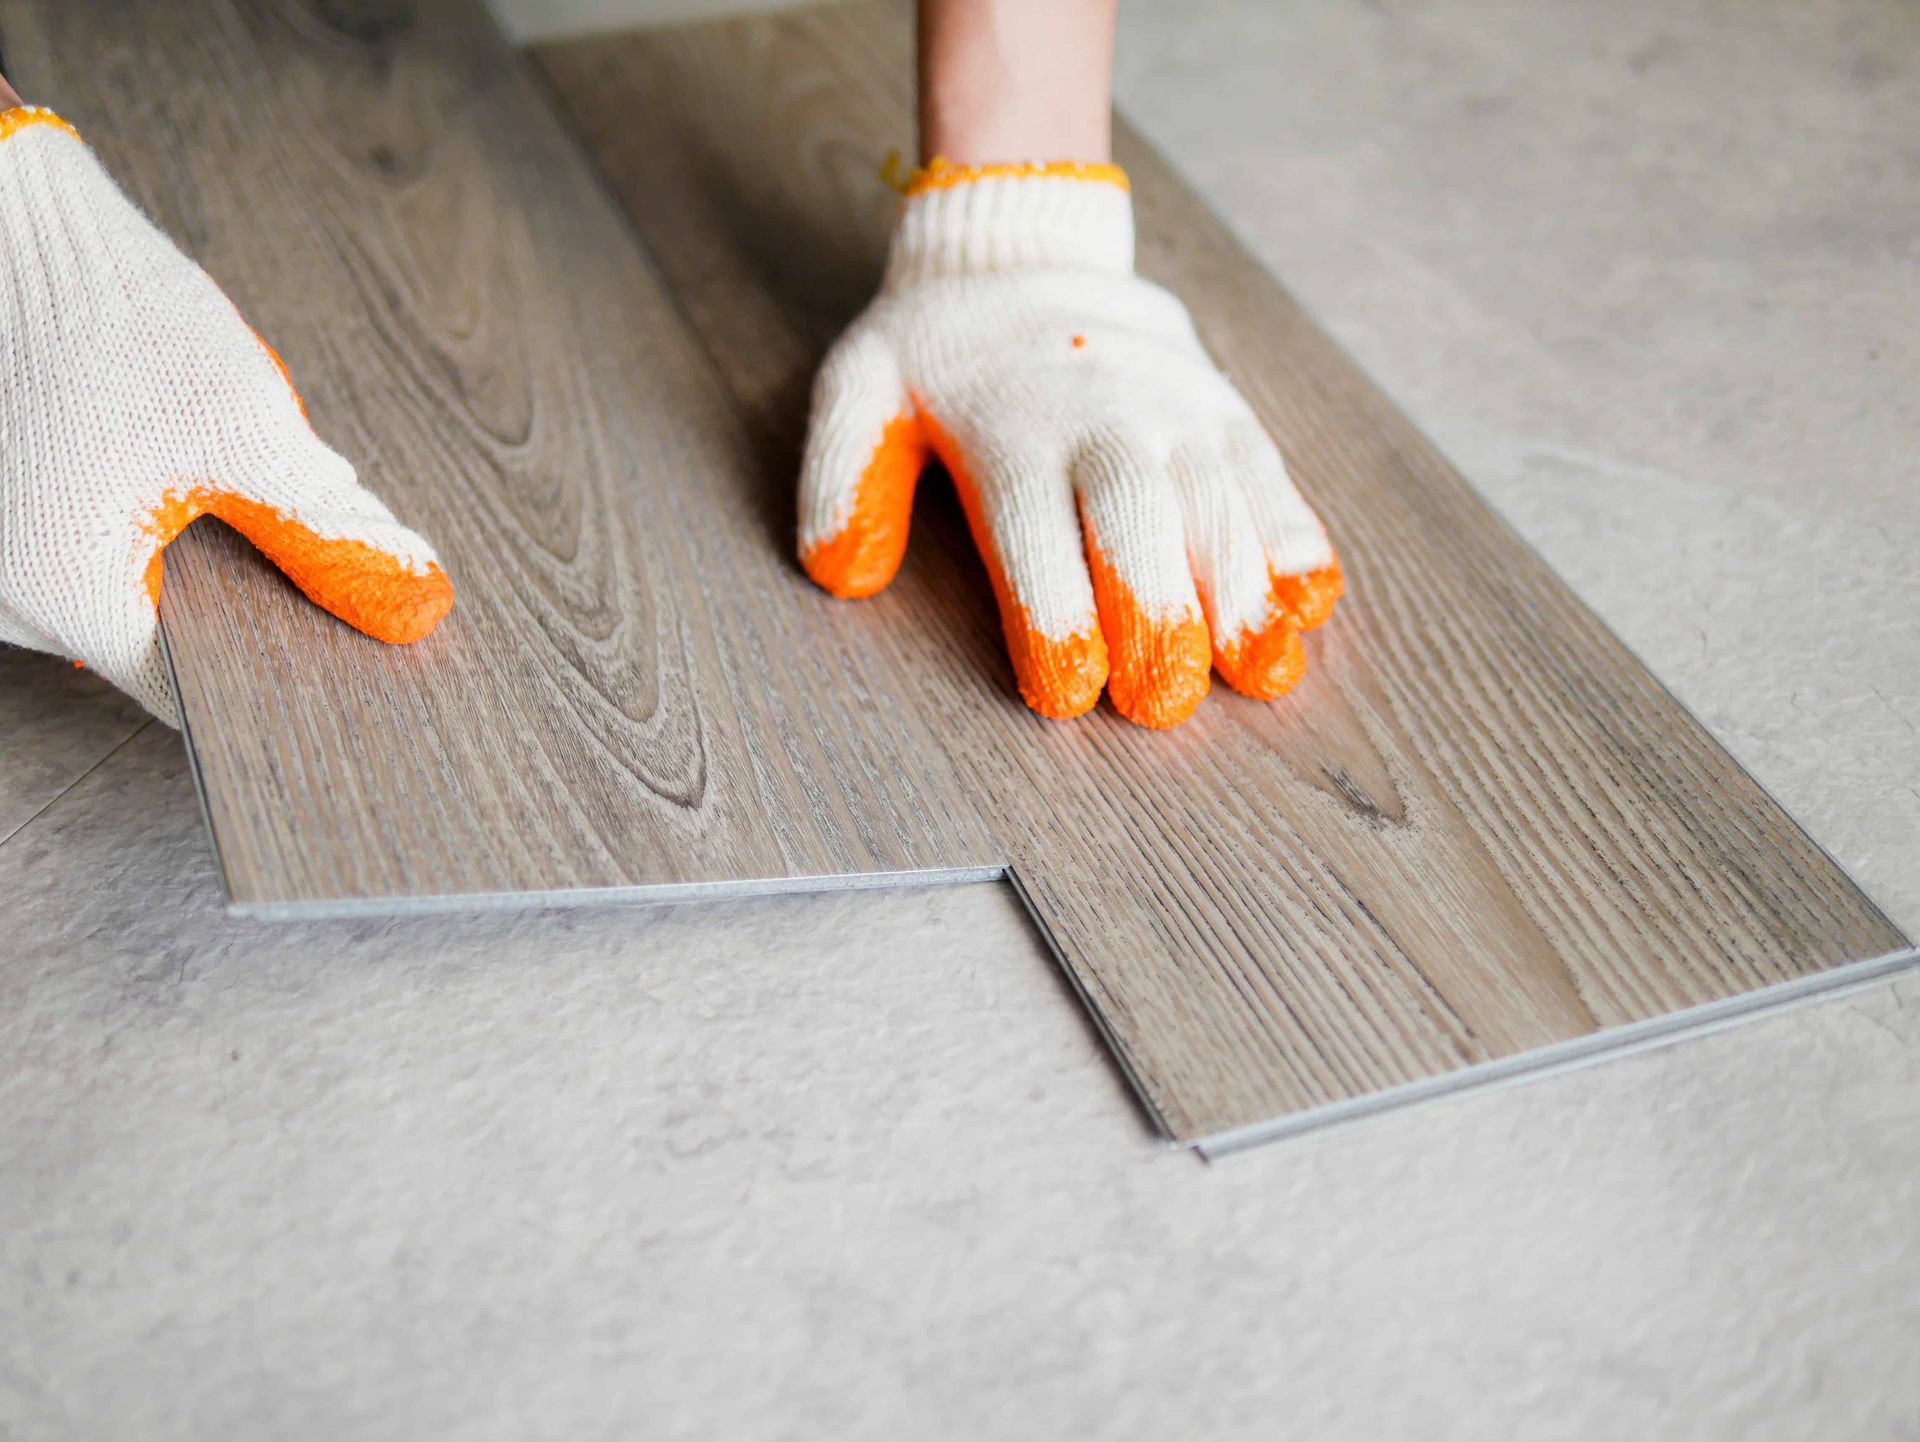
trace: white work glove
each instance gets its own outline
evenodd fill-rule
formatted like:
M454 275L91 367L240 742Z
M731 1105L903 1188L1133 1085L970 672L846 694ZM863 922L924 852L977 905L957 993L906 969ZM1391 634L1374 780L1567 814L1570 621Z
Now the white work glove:
M71 127L44 108L24 107L0 114L0 640L71 657L98 671L170 725L178 722L157 639L162 549L194 518L209 512L242 532L312 600L367 634L395 644L425 636L452 605L452 589L428 544L357 483L353 467L316 437L282 364L206 274L177 250L122 193Z
M1134 234L1128 179L1115 166L1062 163L961 168L935 162L909 180L880 294L830 352L817 379L800 487L800 555L811 578L837 597L869 596L890 582L903 557L915 482L932 452L952 476L995 590L1019 690L1032 709L1051 717L1077 716L1094 706L1104 683L1121 714L1145 726L1170 727L1189 716L1208 690L1210 663L1236 691L1271 699L1297 685L1306 665L1299 632L1325 620L1344 587L1333 550L1258 419L1206 354L1181 302L1133 274Z

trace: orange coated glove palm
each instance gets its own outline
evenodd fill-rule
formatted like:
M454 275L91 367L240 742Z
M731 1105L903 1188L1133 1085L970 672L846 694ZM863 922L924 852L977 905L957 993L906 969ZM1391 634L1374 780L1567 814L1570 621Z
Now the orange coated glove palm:
M910 181L880 294L829 354L817 380L800 492L800 551L808 574L836 597L868 596L888 584L902 562L915 483L931 454L951 473L995 590L1018 686L1030 707L1052 718L1084 714L1107 686L1117 710L1142 725L1168 727L1187 718L1207 693L1211 668L1241 693L1271 699L1294 687L1305 670L1300 633L1325 620L1342 591L1341 571L1323 529L1288 477L1277 449L1243 399L1210 361L1178 299L1133 274L1134 231L1127 179L1116 167L1071 164L961 168L935 164Z
M316 603L381 641L406 642L427 634L451 606L452 590L430 547L357 482L351 465L316 437L277 357L248 327L221 291L132 205L69 126L47 111L29 107L0 112L0 325L0 640L78 658L172 724L178 723L159 645L157 614L163 547L199 514L212 513L244 533Z

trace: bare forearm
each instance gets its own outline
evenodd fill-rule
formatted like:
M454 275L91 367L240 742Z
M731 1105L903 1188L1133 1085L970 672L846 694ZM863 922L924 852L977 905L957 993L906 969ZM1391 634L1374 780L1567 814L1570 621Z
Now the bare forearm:
M8 82L4 76L0 74L0 109L4 109L16 107L22 104L21 98Z
M960 165L1059 160L1104 161L1110 158L1111 85L1117 0L919 0L919 113L921 161L939 156Z

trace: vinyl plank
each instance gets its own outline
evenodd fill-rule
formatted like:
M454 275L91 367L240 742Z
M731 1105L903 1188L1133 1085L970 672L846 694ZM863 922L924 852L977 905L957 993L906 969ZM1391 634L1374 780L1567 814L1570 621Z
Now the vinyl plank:
M955 767L976 795L1022 886L1149 1099L1176 1134L1217 1133L1577 1042L1898 950L1906 940L1505 526L1122 120L1117 152L1136 182L1143 270L1187 298L1210 348L1249 395L1335 534L1353 584L1336 620L1312 638L1309 682L1280 705L1262 706L1220 691L1171 736L1134 731L1108 714L1003 740L999 726L951 737ZM748 414L785 441L789 474L804 426L804 377L875 285L894 200L877 175L878 157L911 144L910 32L902 6L865 4L542 47L541 64Z
M22 85L57 100L144 204L215 274L288 360L320 432L362 464L364 479L440 545L459 592L455 614L427 643L397 651L370 643L306 605L232 533L202 521L169 552L162 614L198 775L232 898L243 908L661 886L975 868L994 860L971 811L944 804L939 758L922 721L865 680L868 657L785 562L781 491L585 160L476 3L123 7L90 3L6 7L6 39ZM871 703L820 711L816 687Z
M1247 1135L1637 1039L1688 1016L1837 981L1906 940L1603 629L1129 131L1120 140L1141 204L1143 264L1189 299L1210 345L1269 423L1340 543L1353 593L1313 642L1307 684L1271 707L1220 692L1173 734L1141 732L1105 710L1068 726L1039 721L1014 697L989 590L949 494L928 486L906 568L884 596L850 607L814 592L791 562L792 484L811 367L872 286L891 204L876 161L907 133L907 31L894 8L829 9L554 48L541 63L600 166L593 167L474 0L188 0L168 8L2 0L0 27L25 84L58 103L288 359L317 423L408 521L436 537L459 592L454 615L423 645L384 649L309 608L231 533L203 521L170 550L162 616L195 768L229 893L238 909L280 915L1012 876L1163 1130L1182 1141Z

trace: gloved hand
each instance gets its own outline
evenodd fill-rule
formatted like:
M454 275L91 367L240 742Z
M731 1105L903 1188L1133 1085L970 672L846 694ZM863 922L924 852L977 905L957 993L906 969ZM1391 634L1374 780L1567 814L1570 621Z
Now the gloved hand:
M209 512L241 531L310 598L351 625L385 642L407 642L427 635L452 605L452 590L430 547L357 482L352 465L317 439L282 364L210 279L136 209L70 127L46 109L21 106L0 116L0 640L78 658L170 724L178 725L159 647L157 613L164 547L194 518Z
M1326 620L1344 585L1324 530L1288 478L1276 447L1246 403L1210 361L1180 301L1134 274L1131 201L1126 175L1113 165L1053 164L959 168L936 161L909 180L880 295L829 353L816 382L800 491L800 551L808 575L836 597L867 597L889 583L903 559L914 487L931 451L951 474L994 587L1020 693L1042 715L1067 718L1091 709L1105 683L1119 712L1138 723L1166 728L1188 717L1208 691L1210 663L1236 691L1272 699L1297 685L1306 664L1299 633Z

